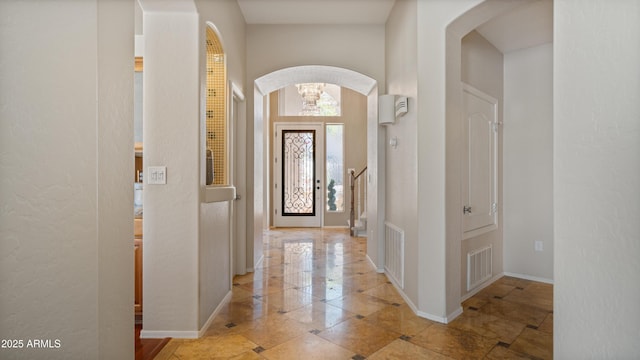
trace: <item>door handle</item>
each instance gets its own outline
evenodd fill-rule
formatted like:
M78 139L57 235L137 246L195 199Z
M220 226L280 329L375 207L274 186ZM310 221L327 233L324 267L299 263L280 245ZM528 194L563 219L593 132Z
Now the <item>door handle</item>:
M471 207L469 206L463 206L463 214L471 214L472 210L471 212Z

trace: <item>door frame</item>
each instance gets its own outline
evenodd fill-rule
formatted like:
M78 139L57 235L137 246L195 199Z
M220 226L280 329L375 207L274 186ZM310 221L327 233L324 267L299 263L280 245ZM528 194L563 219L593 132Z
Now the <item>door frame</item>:
M324 199L323 192L325 180L324 178L325 146L324 134L325 130L324 123L320 122L274 122L273 127L274 140L273 145L273 154L272 158L273 166L273 193L272 197L273 205L273 223L274 227L322 227L324 223ZM315 195L315 203L316 207L314 216L295 216L283 217L282 212L282 188L281 184L282 180L281 160L282 156L282 140L279 136L281 130L315 130L315 152L314 187L318 190Z
M241 104L245 101L245 97L239 86L230 81L229 84L230 93L229 110L229 127L232 132L229 137L231 142L230 147L230 176L231 182L236 189L235 199L230 202L230 246L230 264L231 284L235 275L244 275L247 271L247 260L246 211L246 201L244 197L246 186L246 142L241 137L246 135L246 114L244 108Z

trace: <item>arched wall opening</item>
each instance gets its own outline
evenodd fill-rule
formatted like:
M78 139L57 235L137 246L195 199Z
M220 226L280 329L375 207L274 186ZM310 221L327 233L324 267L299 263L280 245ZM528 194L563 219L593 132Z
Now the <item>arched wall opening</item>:
M499 172L498 180L499 184L498 206L499 212L498 229L495 234L476 239L463 240L463 220L461 214L463 203L462 191L463 181L463 152L464 142L463 115L462 39L479 26L518 7L530 4L534 1L510 2L489 0L481 2L464 12L446 27L445 53L446 61L445 84L445 136L446 140L445 157L445 168L446 190L445 194L446 258L448 263L446 276L447 312L452 318L460 314L460 301L469 297L482 288L482 286L473 291L465 293L464 285L467 276L465 259L472 240L476 246L482 242L494 242L494 257L499 257L498 265L494 267L493 280L499 278L505 271L502 264L503 254L503 243L502 228L503 224L502 193L502 129L500 129ZM502 109L498 120L502 122ZM499 106L503 106L502 99ZM492 282L488 281L484 286Z
M310 65L286 68L269 73L255 80L254 87L254 133L247 136L253 136L254 148L253 164L247 164L254 169L254 184L253 205L254 209L262 209L263 217L247 218L254 221L248 228L253 228L254 242L249 245L248 256L253 258L254 264L259 264L262 258L262 230L269 221L268 201L270 182L270 176L268 168L268 150L271 145L268 136L268 102L264 100L269 93L291 84L310 82L322 82L335 84L355 91L367 97L367 165L370 176L368 180L367 211L368 226L367 255L378 271L382 271L383 248L379 238L384 221L384 157L377 154L383 154L384 129L378 127L378 92L377 81L363 74L343 68L329 66Z

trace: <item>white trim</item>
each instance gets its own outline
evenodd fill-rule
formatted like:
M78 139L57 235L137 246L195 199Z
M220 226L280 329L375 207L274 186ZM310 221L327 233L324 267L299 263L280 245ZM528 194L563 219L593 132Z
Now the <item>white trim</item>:
M145 330L141 330L140 335L140 339L148 339L152 338L159 339L167 338L168 337L178 339L197 339L199 335L199 331L167 331Z
M224 298L212 313L201 329L198 331L187 331L145 330L141 330L140 335L140 339L159 338L166 338L168 337L180 339L196 339L202 337L208 329L211 324L217 315L221 312L223 307L230 301L232 296L232 292L230 290Z
M549 279L532 276L521 274L506 272L498 274L493 277L476 288L462 296L460 301L463 302L474 296L479 292L485 288L489 286L501 278L507 276L527 280L550 284L553 284L553 280Z
M463 313L463 309L462 306L459 306L458 308L451 313L446 316L445 320L445 324L449 324L450 323Z
M217 315L222 311L223 307L227 305L231 299L232 297L232 291L230 290L224 298L212 313L208 319L199 331L198 334L198 338L202 337L208 329Z
M477 237L483 234L498 230L498 226L497 223L495 223L483 227L465 232L463 232L463 240L467 240L472 238ZM497 216L496 218L495 222L496 220L497 222Z
M387 277L410 308L417 316L441 323L445 324L449 323L463 313L462 307L460 306L453 312L445 317L439 316L424 312L419 310L411 300L398 285L392 278L387 275Z
M243 102L245 101L245 97L240 87L235 83L231 81L230 83L231 85L231 90L232 96L236 98L239 102Z
M523 279L533 281L550 284L554 284L554 280L552 279L543 278L529 275L515 273L507 272L502 273L506 276L508 276Z
M368 261L373 267L376 271L378 273L385 273L385 272L384 268L378 268L377 266L369 256L367 253L366 258Z
M253 268L247 268L247 272L255 272L255 268L256 269L260 268L264 259L264 255L262 255L258 261L256 263Z
M292 83L317 82L322 82L336 84L356 91L366 96L374 89L377 84L376 80L360 73L347 69L338 67L319 65L307 65L286 68L274 71L255 80L255 87L262 96L266 95L282 87Z
M463 302L475 295L483 289L487 287L492 284L505 275L504 273L501 273L494 276L490 279L481 284L475 288L468 292L463 296L461 298L460 302Z

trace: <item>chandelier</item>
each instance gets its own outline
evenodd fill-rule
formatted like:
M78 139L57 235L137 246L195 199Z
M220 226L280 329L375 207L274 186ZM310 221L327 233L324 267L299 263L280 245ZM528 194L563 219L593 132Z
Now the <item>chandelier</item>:
M296 84L297 89L302 98L303 102L302 110L299 115L307 116L320 115L320 110L317 105L317 102L322 94L324 89L325 83L302 83L300 84Z

